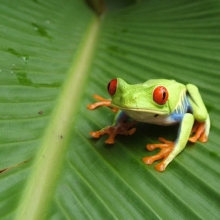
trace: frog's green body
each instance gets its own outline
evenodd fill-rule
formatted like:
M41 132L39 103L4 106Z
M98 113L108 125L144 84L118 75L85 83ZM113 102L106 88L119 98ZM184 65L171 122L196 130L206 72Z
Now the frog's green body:
M111 81L108 86L109 93L112 97L112 100L106 100L105 104L103 98L98 98L103 102L96 103L96 106L89 109L93 109L101 105L106 105L119 110L114 121L114 124L99 131L90 133L95 137L97 137L108 132L109 138L106 143L114 143L114 137L118 134L134 134L135 128L130 129L130 127L134 125L134 123L125 123L123 122L126 116L128 116L136 121L162 125L170 125L178 123L180 124L177 140L174 143L161 138L160 139L164 144L150 144L146 146L150 150L157 148L161 148L160 152L154 156L142 158L145 163L150 164L159 159L164 158L162 162L155 167L159 171L163 171L166 167L174 158L178 154L184 149L188 140L194 142L198 139L203 142L206 142L208 137L210 126L210 122L208 113L197 88L197 87L191 84L184 85L173 80L159 79L148 80L145 83L132 85L127 84L124 80L118 78ZM191 132L195 132L194 136L190 137ZM198 122L193 128L194 121Z

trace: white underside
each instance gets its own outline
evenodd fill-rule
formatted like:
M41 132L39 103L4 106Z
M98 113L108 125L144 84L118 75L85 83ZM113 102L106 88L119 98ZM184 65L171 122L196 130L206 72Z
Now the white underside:
M128 116L137 121L142 122L153 124L164 125L171 125L177 123L168 115L158 115L160 114L146 112L136 111L127 110L123 109L123 110Z

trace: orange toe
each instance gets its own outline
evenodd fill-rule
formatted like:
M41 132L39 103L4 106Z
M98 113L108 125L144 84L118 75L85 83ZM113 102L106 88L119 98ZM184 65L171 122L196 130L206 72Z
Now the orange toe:
M193 136L189 138L189 141L195 143L198 139L201 142L206 142L208 141L208 137L205 134L205 124L203 121L202 123L196 122L192 129L191 134L195 134Z

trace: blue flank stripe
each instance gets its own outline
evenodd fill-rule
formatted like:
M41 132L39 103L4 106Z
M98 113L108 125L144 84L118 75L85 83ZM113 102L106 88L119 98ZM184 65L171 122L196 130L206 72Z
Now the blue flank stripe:
M116 124L120 123L118 122L124 118L130 117L126 115L124 111L120 110L118 111L120 111L117 116L116 123Z
M190 112L191 112L191 108L187 94L183 94L181 98L180 102L177 107L171 115L172 120L176 121L176 122L180 123L178 131L177 137L175 141L175 145L179 140L179 138L181 131L181 126L182 120L185 114L185 113Z
M178 103L177 107L171 115L170 114L171 119L177 122L181 122L183 117L186 112L190 112L191 110L190 104L188 98L189 97L185 94L183 94L181 98L179 103Z

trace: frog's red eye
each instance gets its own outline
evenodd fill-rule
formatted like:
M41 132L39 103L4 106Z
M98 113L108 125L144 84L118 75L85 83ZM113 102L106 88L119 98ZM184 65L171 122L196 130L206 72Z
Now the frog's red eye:
M153 99L157 104L161 105L165 104L168 98L168 90L163 86L158 86L154 89L153 94Z
M115 93L117 88L117 79L113 79L108 83L107 90L108 88L108 92L112 97Z

